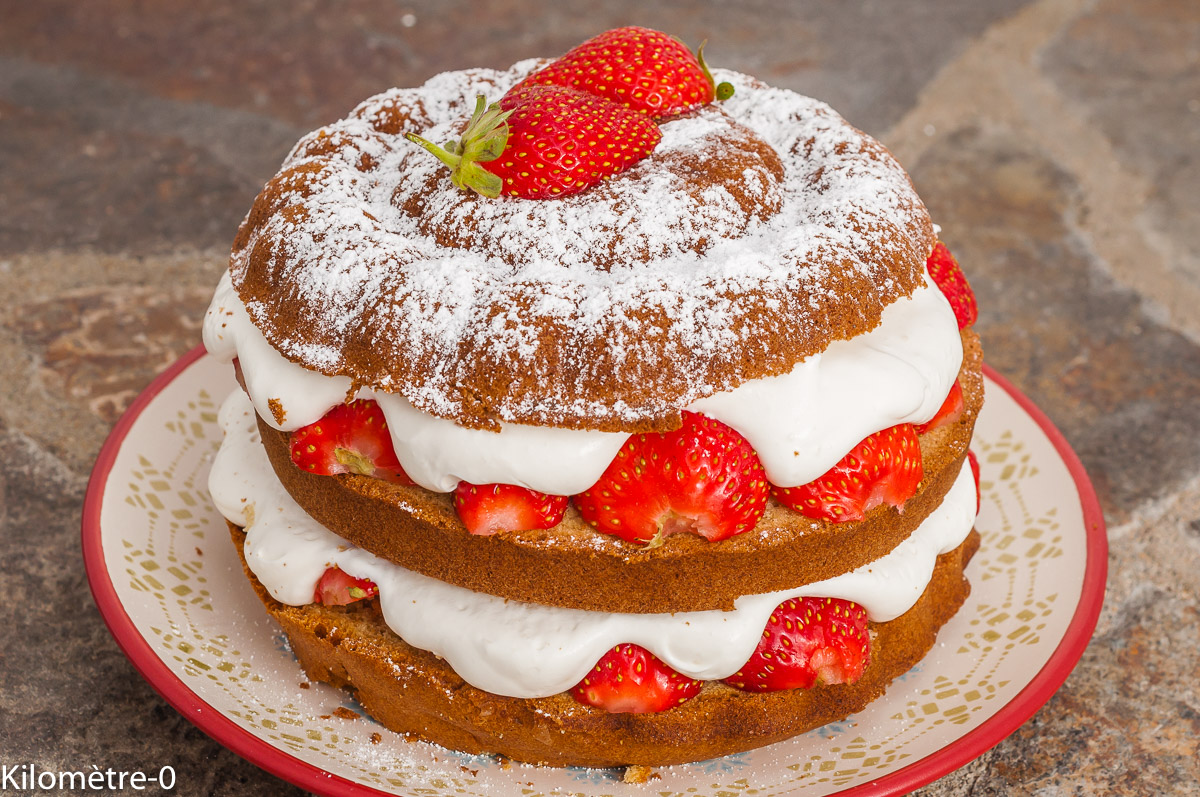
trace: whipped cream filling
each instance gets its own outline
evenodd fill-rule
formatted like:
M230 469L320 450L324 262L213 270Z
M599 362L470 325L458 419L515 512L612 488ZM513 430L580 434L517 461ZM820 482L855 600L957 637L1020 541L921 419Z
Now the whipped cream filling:
M523 698L547 696L571 689L612 646L627 642L642 645L685 676L715 680L734 674L753 653L772 610L783 600L801 595L845 598L865 607L872 621L889 621L909 610L930 582L937 556L959 546L974 526L977 493L967 464L939 507L908 538L884 557L843 575L790 590L742 596L731 611L705 611L668 614L620 614L560 608L506 600L451 585L402 568L346 543L309 517L278 482L258 437L253 405L241 390L235 390L222 406L218 417L226 435L210 471L209 488L220 514L246 529L245 557L251 570L277 601L292 605L310 604L319 577L331 565L378 584L380 605L386 624L407 643L440 656L469 684L491 693Z
M720 420L742 433L758 453L771 483L785 487L802 485L822 475L867 435L903 422L923 423L935 415L960 370L963 353L956 320L944 295L927 276L925 286L887 306L876 329L849 340L834 341L824 352L807 358L786 375L748 381L733 389L700 399L687 408ZM515 484L550 494L569 495L582 492L596 482L627 438L627 434L502 423L500 432L469 429L417 409L402 396L361 387L355 396L376 399L387 421L399 461L414 482L434 492L451 492L459 482ZM277 430L292 431L320 419L330 409L345 400L352 385L347 377L327 377L287 360L272 347L253 324L226 271L219 284L204 321L204 343L210 354L227 361L239 357L247 389L258 414Z

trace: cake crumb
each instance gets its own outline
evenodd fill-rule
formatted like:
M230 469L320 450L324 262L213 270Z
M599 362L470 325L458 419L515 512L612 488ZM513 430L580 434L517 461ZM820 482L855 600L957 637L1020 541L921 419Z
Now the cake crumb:
M310 689L312 685L308 682L300 682L298 686L302 689Z
M635 784L644 784L651 780L657 780L662 778L653 768L647 766L631 765L626 768L622 779L624 783Z
M343 719L354 720L361 718L359 714L347 708L340 706L333 711L333 715Z
M268 398L268 407L277 424L282 425L286 422L286 412L280 399L278 398Z
M502 755L497 755L495 758L501 770L508 771L512 768L511 760Z
M382 737L380 733L375 732L370 735L369 739L371 744L376 744L376 745L381 743Z

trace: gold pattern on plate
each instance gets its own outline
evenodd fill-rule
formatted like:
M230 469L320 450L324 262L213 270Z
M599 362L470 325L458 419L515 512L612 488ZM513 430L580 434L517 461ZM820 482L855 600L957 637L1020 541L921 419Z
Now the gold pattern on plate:
M119 563L106 553L109 569L127 612L166 665L204 701L265 742L335 774L375 788L427 795L653 795L660 796L822 794L877 778L924 757L978 725L1016 695L1029 676L1022 662L1053 647L1061 634L1061 571L1084 544L1067 532L1058 505L1040 484L1043 458L1012 424L979 424L974 445L983 466L981 531L982 545L968 572L974 590L961 611L944 629L930 654L863 713L772 747L722 759L663 769L649 786L626 786L616 774L576 769L538 770L404 740L373 721L343 693L318 683L300 687L305 679L279 630L270 623L246 583L207 490L207 470L220 440L212 365L203 359L177 379L175 406L157 416L156 425L129 436L136 452L125 469L111 473L109 490L119 494L120 527L103 532L118 541Z

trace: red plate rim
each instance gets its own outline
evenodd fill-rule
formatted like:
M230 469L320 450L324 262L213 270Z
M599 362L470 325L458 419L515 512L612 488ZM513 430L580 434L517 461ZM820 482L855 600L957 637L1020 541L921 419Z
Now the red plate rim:
M1103 513L1093 487L1081 462L1065 438L1044 412L1010 382L984 362L983 372L1015 401L1046 435L1067 468L1074 482L1081 506L1086 536L1086 563L1079 601L1064 636L1045 664L1023 690L984 723L938 751L897 771L849 790L844 794L856 797L880 797L884 795L905 794L959 768L978 757L1009 736L1044 705L1072 672L1090 641L1103 604L1107 574L1108 545Z
M178 376L207 353L198 345L157 376L121 416L103 445L89 479L82 515L82 547L88 580L96 605L120 648L147 682L171 705L211 738L264 770L310 791L351 795L381 795L385 793L331 773L279 749L248 732L202 700L178 678L156 654L125 611L113 585L103 556L100 521L104 488L125 438L147 405ZM1052 422L1032 401L985 363L983 373L1017 402L1047 436L1074 480L1081 506L1086 535L1086 562L1080 598L1065 634L1050 658L1021 692L984 723L943 748L902 769L837 794L872 797L907 793L967 764L1006 738L1046 703L1073 670L1091 638L1104 600L1107 571L1107 541L1103 516L1096 494L1078 457Z

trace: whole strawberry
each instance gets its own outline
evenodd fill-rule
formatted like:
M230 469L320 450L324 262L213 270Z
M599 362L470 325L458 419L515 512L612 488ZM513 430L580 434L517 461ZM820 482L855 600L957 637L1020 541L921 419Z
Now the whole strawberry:
M374 400L359 399L335 407L318 421L292 432L290 447L291 460L299 467L310 473L325 475L348 473L367 475L402 484L413 484L401 466L396 456L384 415Z
M509 93L516 94L531 86L548 85L571 87L605 98L659 120L733 95L733 87L727 82L715 87L713 78L703 59L703 45L695 56L678 40L664 33L641 27L622 27L601 34L580 44L561 57L517 84Z
M977 319L978 313L976 299L957 261L942 242L938 241L927 260L927 269L931 277L949 301L956 317L960 329L973 325Z
M885 502L899 508L914 494L923 476L923 469L918 437L911 423L897 425L868 436L828 471L816 480L796 487L773 489L776 500L811 518L840 522L861 520L867 512Z
M602 708L611 713L642 713L663 711L685 702L700 692L702 682L681 675L648 651L636 644L617 645L606 653L584 679L571 689L571 694L581 703Z
M597 482L573 499L583 519L595 528L633 542L656 546L669 534L692 531L714 542L753 528L764 513L769 487L760 461L748 441L732 428L704 415L684 411L681 428L670 432L632 435Z
M751 657L738 672L723 681L743 691L759 692L811 687L818 684L855 683L869 662L869 641L866 611L856 603L840 599L807 597L784 601L772 612L759 643Z
M459 518L472 534L490 535L500 531L517 531L552 528L562 521L569 499L565 496L550 495L511 484L491 484L477 485L461 481L455 490L454 503Z
M424 147L451 168L451 181L457 186L492 198L502 195L535 199L561 198L575 194L619 174L651 153L661 139L661 132L651 119L603 98L574 89L555 86L534 86L489 107L481 95L477 100L476 109L460 140L441 147L411 133L406 137Z

